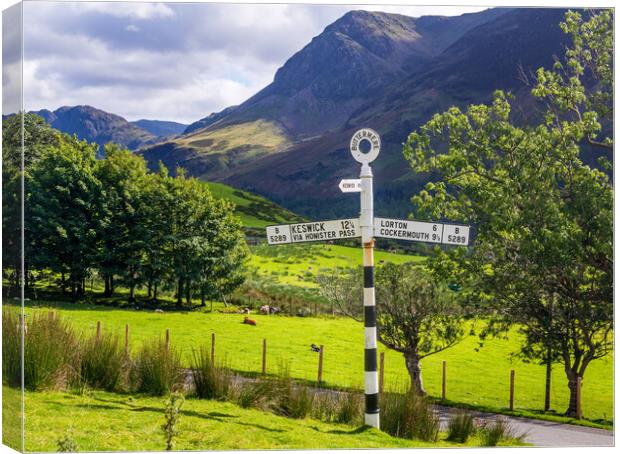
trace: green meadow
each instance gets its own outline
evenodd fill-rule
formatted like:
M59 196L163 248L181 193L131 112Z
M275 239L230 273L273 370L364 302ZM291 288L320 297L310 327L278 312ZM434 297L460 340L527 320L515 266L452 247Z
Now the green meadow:
M165 399L93 391L82 396L61 392L25 392L26 424L25 429L26 451L51 452L58 450L58 440L65 436L74 441L79 451L164 451L165 444L161 426L164 421ZM375 429L323 422L310 419L292 419L253 409L244 409L231 403L207 400L187 399L182 406L175 446L175 450L217 450L367 448L395 448L448 446L455 445L441 440L436 443L399 439ZM15 403L19 398L17 390L4 387L2 393Z
M306 243L304 244L282 245L273 246L261 245L253 247L248 266L253 273L259 276L272 278L283 284L305 287L317 288L316 277L322 273L330 274L334 268L353 268L362 264L362 247L352 247L341 245L314 243ZM398 254L380 250L375 250L375 263L389 262L397 264L408 262L422 263L426 259L422 256Z
M318 354L311 351L310 344L324 345L323 381L325 386L355 388L363 388L363 325L347 318L273 316L253 314L258 326L243 325L243 315L216 312L222 305L215 305L215 312L158 312L142 310L117 309L94 305L46 301L29 301L25 312L54 310L70 321L78 331L93 333L99 320L103 330L124 335L125 324L129 326L131 348L136 349L146 340L165 335L166 328L170 330L171 344L183 353L187 366L192 349L211 344L211 335L215 334L216 359L242 373L257 373L261 372L263 339L267 339L267 374L277 374L282 366L288 366L293 377L313 382L317 380ZM490 339L481 348L477 336L470 336L454 347L422 360L424 386L432 397L441 396L441 377L442 361L447 361L447 399L453 404L462 404L505 413L508 407L510 370L515 369L515 409L517 414L539 416L544 400L545 368L540 365L521 361L510 357L518 350L520 337L514 329L506 339ZM583 411L585 419L609 426L613 419L613 358L608 357L592 362L583 380ZM385 353L385 389L401 387L409 382L402 355L380 346L379 350ZM551 406L558 415L564 411L567 404L568 390L562 366L557 365L553 369Z

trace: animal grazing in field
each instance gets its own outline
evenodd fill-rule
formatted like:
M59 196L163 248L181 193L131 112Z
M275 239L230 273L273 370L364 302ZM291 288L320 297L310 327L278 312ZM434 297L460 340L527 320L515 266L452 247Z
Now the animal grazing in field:
M264 305L260 307L260 312L265 314L269 314L270 312L270 306L268 305Z
M241 309L240 313L243 314L250 314L250 309L246 307L246 308Z
M276 314L282 311L281 310L281 309L277 307L270 306L269 309L269 314Z
M320 352L320 347L315 344L311 344L311 351L316 352Z
M244 324L253 325L251 326L256 326L256 321L247 317L245 317L243 323Z
M155 311L153 312L158 313L163 313L165 312L161 309L155 309Z

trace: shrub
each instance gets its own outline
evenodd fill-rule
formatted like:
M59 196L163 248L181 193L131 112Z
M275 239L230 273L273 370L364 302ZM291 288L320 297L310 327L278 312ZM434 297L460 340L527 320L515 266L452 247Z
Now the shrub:
M426 397L416 395L415 392L410 391L403 393L383 393L381 402L382 416L381 424L382 430L394 436L407 439L416 438L425 441L436 441L439 431L439 419L434 412L430 403Z
M231 399L234 388L234 376L228 368L215 366L211 361L209 348L203 346L199 351L193 350L192 377L195 389L196 397L203 399L214 399L227 400Z
M180 356L176 350L171 345L167 349L164 341L159 339L153 342L144 344L135 361L133 377L136 384L137 391L153 395L157 395L161 396L169 393L181 377L181 365Z
M461 443L465 443L470 436L477 431L474 422L474 416L468 413L462 412L452 416L449 421L448 426L448 433L447 440Z
M166 450L170 451L174 449L174 438L179 435L179 431L177 427L179 420L181 407L184 401L184 396L178 392L174 392L170 396L167 402L164 415L165 417L165 422L162 426L166 443Z
M501 441L520 440L525 436L523 434L519 435L516 434L513 429L504 418L499 417L492 423L485 422L480 424L479 431L481 443L482 446L497 446Z
M117 335L102 332L98 338L94 335L83 339L81 343L81 357L79 363L79 370L77 371L79 387L87 386L112 391L118 390L122 384L125 372L127 369L126 365L127 361L125 357L124 348Z
M65 435L65 436L57 440L57 452L77 452L78 448L77 444L69 435Z

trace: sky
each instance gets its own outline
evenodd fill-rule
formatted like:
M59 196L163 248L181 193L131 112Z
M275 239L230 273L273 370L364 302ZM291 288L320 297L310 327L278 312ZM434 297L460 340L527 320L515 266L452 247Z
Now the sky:
M392 12L416 17L429 14L454 15L481 10L485 7L360 5L248 4L73 2L26 2L24 8L24 106L26 110L55 109L64 105L87 104L122 116L131 121L143 118L189 123L231 105L239 104L270 83L277 69L328 25L350 10L357 9ZM4 74L12 63L5 53ZM10 77L5 77L5 89L11 82Z

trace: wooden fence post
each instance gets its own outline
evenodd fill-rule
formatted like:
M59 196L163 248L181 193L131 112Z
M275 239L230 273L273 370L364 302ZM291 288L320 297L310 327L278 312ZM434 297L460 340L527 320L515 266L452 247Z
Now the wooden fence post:
M129 327L127 323L125 326L125 354L127 357L129 350Z
M266 374L266 356L267 342L265 337L263 340L262 359L262 373L263 375Z
M442 401L446 401L446 378L447 380L446 373L446 367L447 365L445 359L442 363Z
M509 408L512 412L514 408L514 391L515 371L511 369L510 374L510 397Z
M170 341L170 331L168 327L166 330L165 341L165 345L166 351L169 351Z
M385 352L381 352L380 354L379 381L379 392L381 393L383 392L384 382L384 360Z
M580 419L582 418L581 397L581 393L582 379L581 377L577 377L576 392L576 419Z
M322 381L323 363L323 358L324 346L322 345L320 346L319 355L318 375L317 381L319 386L320 386Z
M101 322L99 321L97 321L96 330L96 340L98 341L100 340L101 326Z
M211 361L212 365L214 365L215 349L215 333L212 333L211 338Z

